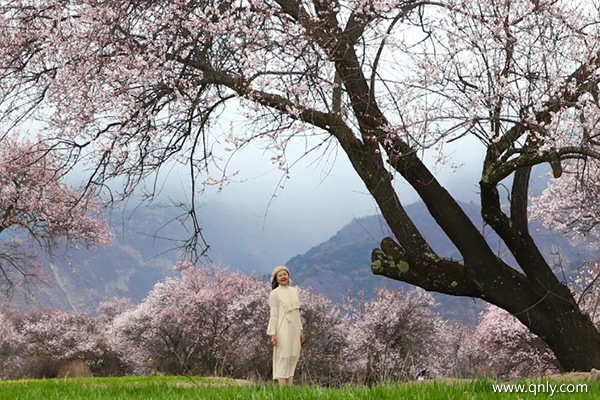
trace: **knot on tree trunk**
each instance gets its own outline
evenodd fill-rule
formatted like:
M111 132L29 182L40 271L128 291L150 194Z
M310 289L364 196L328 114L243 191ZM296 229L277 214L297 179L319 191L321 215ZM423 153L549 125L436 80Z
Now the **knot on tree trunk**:
M392 239L386 236L381 243L381 249L374 249L371 256L371 269L374 275L385 275L385 271L393 270L397 272L398 276L409 271L410 266L403 248Z

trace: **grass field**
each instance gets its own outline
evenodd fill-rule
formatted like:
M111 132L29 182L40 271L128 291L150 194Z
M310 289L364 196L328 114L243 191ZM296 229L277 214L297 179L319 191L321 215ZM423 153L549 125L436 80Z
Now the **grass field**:
M84 378L12 381L0 381L0 400L147 400L151 399L164 400L211 399L251 399L255 400L272 399L317 399L321 400L338 399L466 399L537 399L542 398L565 399L595 399L600 397L600 382L594 382L571 380L536 380L513 382L524 386L513 386L513 393L499 393L494 391L494 386L501 383L490 380L460 381L435 381L415 382L364 387L351 386L340 388L321 388L310 386L296 386L285 388L280 388L272 384L251 384L247 382L216 378L155 377L121 377L117 378ZM572 393L558 393L560 389ZM514 392L521 389L526 392L518 393Z

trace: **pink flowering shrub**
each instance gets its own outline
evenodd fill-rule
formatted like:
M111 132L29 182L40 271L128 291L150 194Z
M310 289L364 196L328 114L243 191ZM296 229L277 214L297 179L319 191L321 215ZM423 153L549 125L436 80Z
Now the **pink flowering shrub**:
M119 349L125 358L136 365L137 371L146 373L154 371L175 374L197 374L243 376L250 374L265 376L269 370L268 355L269 350L265 332L268 319L268 284L239 273L229 273L224 267L186 268L180 278L169 278L158 284L138 306L114 318L111 334L115 348Z
M23 357L20 351L23 337L17 332L13 319L7 314L0 312L0 379L9 379L16 376L18 372L21 368L23 363Z
M471 375L485 374L498 376L505 379L512 379L521 377L546 375L559 372L559 365L553 353L541 339L532 333L512 315L497 307L488 305L481 315L477 326L470 337L470 348L472 353L478 356L472 360Z
M585 264L577 273L573 279L572 285L576 294L580 307L590 318L593 321L597 328L600 328L600 262L591 262Z
M450 328L441 318L429 309L434 303L432 295L418 288L408 291L382 288L376 290L376 296L373 300L353 299L346 304L346 309L351 316L348 336L350 340L345 352L349 368L357 381L370 384L385 381L412 379L420 368L427 368L431 375L442 375L444 370L443 359L448 347L441 333Z
M95 317L58 311L23 314L0 314L0 378L54 377L68 365L86 365L94 375L151 374L155 373L228 376L270 381L272 349L267 336L269 284L257 278L215 266L197 268L190 264L181 264L181 276L169 278L157 284L144 300L136 305L127 299L111 298L102 302ZM407 290L377 289L373 299L349 298L341 308L325 296L300 288L302 322L306 337L295 379L300 383L335 386L347 383L374 384L381 382L414 379L417 371L425 367L430 377L461 376L496 376L505 379L550 374L558 371L558 361L542 340L533 334L513 316L495 306L487 306L475 327L447 323L430 308L434 305L432 294L419 289ZM574 292L594 322L598 322L598 276L595 270L596 264L589 264L573 282Z
M306 289L300 289L301 312L302 320L306 341L302 348L302 351L298 366L299 373L297 379L302 382L323 385L339 385L347 381L349 377L344 353L351 339L348 335L350 320L344 312L325 295L318 294Z
M10 364L8 371L12 378L49 378L57 376L61 368L75 361L84 362L95 375L120 375L128 371L121 368L118 358L108 345L106 337L96 318L81 314L76 314L63 311L47 311L22 315L14 315L10 321L14 330L10 337L14 338L10 344L13 351L6 364Z

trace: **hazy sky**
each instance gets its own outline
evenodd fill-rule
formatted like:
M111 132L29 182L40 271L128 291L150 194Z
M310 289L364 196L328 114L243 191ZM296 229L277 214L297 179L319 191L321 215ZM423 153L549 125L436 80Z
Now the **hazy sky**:
M272 194L277 191L282 174L260 151L254 149L238 155L232 167L240 170L239 181L231 183L220 192L210 191L201 199L206 202L220 201L240 207L257 216L257 223L263 222L265 231L281 223L296 224L290 229L307 230L314 239L316 244L326 240L354 218L378 213L376 204L351 166L345 154L340 151L337 155L326 160L313 157L301 161L291 169L289 179L285 180L285 188L273 199ZM446 149L448 154L452 154L456 163L460 161L466 164L456 171L431 164L440 180L458 199L467 201L476 199L475 184L479 178L483 152L475 147L466 145ZM395 182L402 201L407 205L418 200L413 190L399 177Z
M229 165L229 172L240 171L234 180L220 191L210 187L206 193L197 199L198 205L216 202L227 204L248 215L265 233L265 237L273 237L273 232L280 232L283 226L305 240L299 240L298 247L290 250L290 254L280 256L286 260L327 240L353 219L378 213L377 206L349 162L345 153L340 150L323 157L316 154L300 160L290 170L288 179L283 179L284 189L279 188L283 174L271 161L269 155L255 145L236 154ZM480 175L481 161L484 155L481 145L464 138L444 148L444 154L460 168L456 169L435 164L433 150L424 156L427 163L440 182L458 199L464 201L477 201L476 184ZM162 194L178 200L189 188L189 174L186 168L165 168L164 177L158 180L164 184ZM398 176L394 181L401 200L406 206L419 200L413 190ZM287 161L293 162L304 153L304 144L290 145ZM213 171L214 176L218 178L218 173ZM270 243L272 247L278 243Z

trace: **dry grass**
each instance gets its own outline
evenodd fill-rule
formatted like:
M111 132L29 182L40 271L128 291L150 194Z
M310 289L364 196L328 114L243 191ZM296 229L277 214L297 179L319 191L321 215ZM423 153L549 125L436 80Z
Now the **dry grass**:
M244 386L255 385L251 381L242 379L224 378L212 378L209 380L205 379L201 380L190 378L189 382L177 382L175 385L178 387L201 387L205 386L216 387Z
M57 373L57 377L63 378L93 377L92 372L89 366L83 361L79 360L75 360L67 363L63 365L58 369Z
M577 382L582 381L589 380L590 374L589 372L571 372L569 373L558 374L541 377L539 378L545 379L562 381Z

